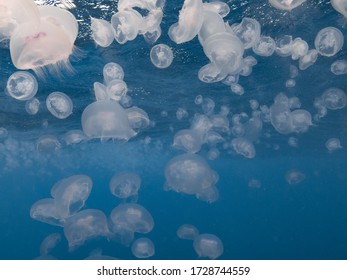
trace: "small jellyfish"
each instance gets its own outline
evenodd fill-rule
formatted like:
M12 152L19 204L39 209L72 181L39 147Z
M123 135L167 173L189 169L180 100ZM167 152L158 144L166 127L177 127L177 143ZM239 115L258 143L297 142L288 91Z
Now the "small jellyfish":
M163 69L164 68L166 68L170 66L173 60L173 53L170 47L164 44L160 44L153 46L150 52L150 57L151 61L155 67Z
M46 256L50 254L52 250L53 249L54 249L61 240L61 234L59 233L53 233L44 238L40 246L40 255L42 256Z
M227 3L220 1L213 1L209 2L205 2L204 5L204 10L208 9L209 10L219 14L222 18L223 18L229 14L230 12L230 8Z
M299 171L294 169L295 170L290 170L286 173L285 178L288 184L291 185L295 185L300 183L305 179L305 175L303 173Z
M321 29L316 36L314 43L316 50L323 56L331 57L341 50L344 42L344 37L341 31L338 29L334 27L327 27L322 29Z
M141 178L136 173L128 172L123 172L125 173L120 173L113 176L109 184L109 187L112 194L119 198L125 199L126 198L137 195L140 188L141 182Z
M27 113L31 115L34 115L38 113L40 105L40 101L36 98L32 98L32 99L26 101L25 108Z
M322 100L325 107L331 110L335 110L344 108L346 105L347 101L347 97L345 93L345 92L340 89L336 88L328 88L322 95Z
M61 149L61 144L57 138L55 136L51 135L43 135L37 140L36 147L39 152L44 153L52 153L56 152Z
M65 133L63 138L66 144L67 145L71 145L80 143L86 141L87 139L86 135L80 130L69 130L69 131Z
M188 117L188 113L187 110L181 107L179 107L176 112L176 116L177 120L182 120Z
M256 154L256 152L253 143L246 138L239 137L237 138L232 139L231 144L232 147L236 153L241 155L247 158L254 158Z
M282 36L276 40L276 48L275 50L276 54L283 57L290 56L292 52L293 42L292 36L290 35L286 35Z
M199 80L205 83L215 83L221 81L226 78L227 74L221 73L221 69L218 68L215 63L209 63L199 69L198 76Z
M276 42L271 37L262 35L259 39L252 47L253 52L260 56L262 56L266 57L271 56L274 52L276 48Z
M91 25L90 27L92 32L92 36L97 45L101 46L102 47L107 47L111 45L114 39L114 35L112 26L111 25L108 21L102 19L98 19L91 17Z
M242 23L232 26L231 27L233 31L238 37L241 41L245 50L253 47L257 42L259 40L261 31L261 27L259 23L256 19L245 17L244 17L241 22Z
M297 38L293 41L292 48L292 52L291 56L293 60L296 60L306 55L308 51L308 47L309 49L307 42L301 39L302 38Z
M103 67L103 75L105 83L107 84L113 80L123 80L124 78L124 71L122 67L119 64L112 62L108 63Z
M270 5L271 5L276 8L282 10L290 11L295 8L299 6L307 0L269 0Z
M108 83L106 89L106 91L108 98L116 101L120 101L122 97L126 95L128 91L128 89L127 84L122 80L114 79Z
M199 232L197 228L193 225L189 224L183 224L178 228L176 233L179 238L181 239L190 240L194 240L199 234Z
M109 98L109 97L106 90L106 86L104 84L97 82L96 81L93 85L96 101L104 100L108 100Z
M71 115L72 113L73 105L72 101L69 96L64 93L60 92L52 92L47 96L46 101L46 106L50 113L54 116L59 119L64 119Z
M329 152L332 152L342 148L340 141L340 139L336 138L331 138L327 140L325 144L326 147Z
M337 61L333 62L330 69L333 74L338 75L342 75L347 74L347 60L335 60Z
M153 243L150 239L146 238L140 238L136 240L132 243L131 250L134 256L142 259L152 257L155 253L155 248Z
M70 251L84 244L88 240L101 236L106 237L109 233L107 219L105 215L102 211L95 209L86 209L88 210L83 210L68 218L64 226L64 232L65 236L68 241Z
M199 234L194 240L193 246L195 250L199 257L205 258L206 257L210 259L216 259L223 254L224 249L222 241L215 235L213 234Z
M131 127L133 129L136 131L142 130L147 128L150 124L150 120L148 114L143 110L142 109L135 106L128 108L125 110L127 115L128 120Z
M318 57L318 52L316 49L312 49L308 51L307 54L299 58L299 68L300 70L304 70L313 65L316 61Z
M18 100L25 101L33 98L36 94L38 90L38 84L36 79L33 75L28 72L24 71L19 71L14 73L9 77L9 78L7 82L6 89L6 93L13 98Z
M109 138L128 141L128 140L136 135L136 132L131 128L126 111L120 106L118 102L111 100L100 100L102 101L97 101L87 106L83 111L81 120L82 124L83 131L87 137L92 138L98 138L105 139Z
M238 95L243 95L245 92L244 88L239 84L237 83L232 83L230 86L231 91L235 94Z
M203 144L201 135L195 130L189 129L184 129L179 131L174 135L173 146L173 147L184 151L190 153L196 153L200 151L202 144Z
M312 119L311 114L307 111L302 109L299 109L292 111L290 115L291 123L292 127L292 131L298 133L302 133L307 131L312 124Z
M296 83L297 82L293 79L289 79L285 82L285 86L288 88L292 88L295 87Z
M347 1L345 0L331 0L330 2L332 6L335 10L341 14L346 18L347 18Z
M203 19L203 5L202 0L185 0L182 8L179 14L179 21L176 23L170 26L168 33L171 40L178 44L184 43L189 41L193 39L198 33L202 25Z
M46 198L38 201L33 204L30 210L30 217L33 219L49 224L56 226L63 226L64 222L61 218L57 209L55 203L54 199L50 198Z

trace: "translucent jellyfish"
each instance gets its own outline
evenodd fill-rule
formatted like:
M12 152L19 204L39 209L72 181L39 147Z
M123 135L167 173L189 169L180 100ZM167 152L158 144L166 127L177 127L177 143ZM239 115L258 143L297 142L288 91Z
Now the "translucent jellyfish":
M269 3L274 7L281 10L285 10L290 11L295 8L299 6L307 0L269 0Z
M309 126L312 126L312 119L311 114L307 111L302 109L298 109L291 112L291 117L292 131L297 133L301 133L306 132L309 128Z
M220 1L212 1L210 2L205 2L203 6L204 10L209 10L219 14L219 15L223 18L229 14L230 12L230 8L227 3Z
M110 81L115 80L123 80L124 78L124 71L122 67L119 64L112 62L108 63L103 67L103 75L105 83L108 84Z
M262 35L259 39L252 47L253 52L260 56L262 56L266 57L271 56L274 52L276 48L276 42L271 37Z
M51 66L58 72L60 66L64 66L67 70L71 67L68 60L73 51L73 44L69 35L65 33L63 29L49 21L41 20L40 24L36 24L32 22L28 22L17 27L11 36L10 45L11 58L13 63L16 68L24 70L31 69L38 71L45 66Z
M114 39L114 35L112 26L111 25L108 21L102 19L98 19L91 17L91 26L92 36L97 45L101 46L102 47L107 47L111 45Z
M106 90L106 86L104 84L97 82L96 81L93 85L94 92L96 100L97 101L103 100L107 100L110 99L108 95Z
M120 101L123 96L127 94L128 90L127 84L122 80L114 79L108 83L106 89L106 91L108 98L116 101Z
M284 35L276 40L276 48L275 50L276 54L283 57L290 56L292 52L293 43L292 36L288 35Z
M204 98L202 103L201 106L203 113L206 115L212 114L215 107L215 101L214 103L213 99L209 98Z
M145 40L148 44L153 44L158 40L162 33L162 31L159 25L158 28L155 30L151 32L147 32L143 34L143 36Z
M181 239L190 240L194 240L199 234L199 232L197 228L193 225L189 224L183 224L178 228L176 233L179 238Z
M307 42L301 39L302 38L297 38L293 41L292 46L292 51L291 56L293 60L296 60L306 55L308 51L308 47L309 49Z
M31 99L35 96L38 90L38 84L36 79L33 75L28 72L23 71L19 71L14 73L9 77L9 78L7 82L6 89L6 93L13 98L19 100L23 101Z
M244 17L241 22L240 24L232 26L233 31L238 37L241 41L245 50L253 47L256 43L259 40L261 31L261 27L258 21L255 19Z
M206 115L200 114L195 114L193 119L191 123L191 129L198 131L199 134L204 135L212 128L212 124L210 120ZM202 102L204 103L204 100L208 98L204 98Z
M53 233L44 238L40 246L40 255L42 256L46 256L50 254L51 252L61 240L61 234L59 233Z
M102 211L95 209L86 209L88 210L83 210L68 218L64 226L64 233L69 245L69 250L73 250L78 247L84 244L88 240L98 237L105 237L109 235L107 220L106 216Z
M297 170L293 169L295 170L290 170L286 173L285 178L286 180L289 185L293 185L301 183L305 178L305 175L301 172Z
M65 133L63 138L66 144L66 145L70 145L77 144L83 142L87 140L87 138L83 132L84 131L78 130L69 130L69 131Z
M150 125L150 120L148 114L143 110L142 109L135 106L132 107L125 110L127 115L128 120L131 127L133 129L136 131L145 129L146 128Z
M150 239L146 238L140 238L136 240L132 243L131 250L134 256L141 259L146 258L152 257L155 253L155 248L153 243Z
M155 67L163 69L164 68L166 68L170 66L173 60L173 53L170 47L164 44L160 44L153 46L150 52L150 57L151 61Z
M215 114L211 116L210 117L210 118L213 128L214 131L225 133L229 132L229 127L230 123L228 118L225 116L221 114Z
M35 22L36 24L39 23L40 19L39 11L37 6L33 0L21 1L23 0L2 0L0 3L0 37L10 38L12 34L16 27L21 24L31 21Z
M187 42L193 39L198 33L201 27L203 20L203 5L202 0L185 0L182 8L179 14L179 21L176 23L170 26L168 33L171 40L179 44Z
M34 115L38 113L40 105L40 101L36 98L32 98L32 99L26 101L25 108L27 113L31 115Z
M270 117L271 123L276 130L280 133L283 134L287 134L292 132L293 130L291 115L288 98L283 94L279 94L275 99L275 100L274 104L270 107Z
M344 42L344 37L341 31L338 29L334 27L328 27L321 29L318 33L315 39L314 44L316 49L319 53L320 55L329 57L333 56L341 50Z
M53 92L47 96L46 101L46 106L50 113L57 118L61 119L65 119L66 118L72 114L73 105L72 101L69 96L64 93L60 92Z
M312 49L308 51L307 54L301 57L300 56L299 63L299 68L300 70L304 70L313 65L316 61L318 57L318 52L316 49Z
M111 193L117 197L122 199L137 195L140 188L141 182L141 178L136 173L128 172L123 172L125 173L120 173L113 176L109 184L109 186Z
M43 135L37 140L36 147L39 152L44 153L52 153L56 152L61 149L61 144L57 138L55 136L51 135Z
M74 15L67 10L55 6L47 5L40 5L38 7L41 19L41 21L43 21L51 23L59 28L64 31L64 32L69 38L71 43L74 44L78 34L78 24L76 19Z
M237 95L243 95L245 92L244 88L239 84L235 83L232 83L230 86L231 91Z
M288 79L287 81L286 79L285 86L288 88L292 88L296 86L296 81L293 79Z
M322 95L322 101L326 108L333 110L341 109L345 107L347 102L347 97L344 91L340 89L336 88L328 88Z
M325 144L326 147L329 152L332 152L342 148L340 141L340 139L336 138L331 138L327 140Z
M254 146L252 142L245 138L237 137L239 138L236 138L232 139L231 144L232 147L236 153L241 155L247 158L254 158L256 154L256 152Z
M215 11L207 9L206 11L205 6L210 3L204 3L204 7L203 20L202 25L199 31L198 36L200 44L203 45L206 39L211 36L217 33L227 32L226 31L226 27L222 17Z
M174 147L189 153L196 153L200 151L202 144L203 144L201 135L195 130L189 129L184 129L179 131L174 135L173 146Z
M347 18L347 1L345 0L331 0L330 2L332 6L336 11L340 13L346 18Z
M219 82L226 78L227 74L225 73L221 73L221 69L218 68L215 63L209 63L199 69L198 76L199 80L205 83L214 83Z
M123 108L130 108L133 104L133 102L131 96L127 95L126 95L122 96L122 97L119 103L121 104ZM129 115L128 118L129 120Z
M299 142L297 138L293 137L289 137L288 140L288 145L292 147L297 148L299 146Z
M212 203L217 201L219 197L219 192L216 186L212 186L209 188L203 189L198 192L195 194L196 198L200 200L211 204Z
M143 16L139 32L141 34L157 32L160 27L159 26L162 20L163 14L163 12L161 8L156 8L158 9L154 9L148 12L147 16Z
M114 37L117 42L121 44L125 44L128 41L134 40L138 34L142 23L142 17L140 13L132 9L120 11L113 15L111 19L111 24L114 30Z
M60 217L66 218L78 212L85 204L85 202L89 196L92 188L92 182L91 178L85 175L75 175L63 179L59 181L52 187L51 192L52 197L54 197L55 201L56 208L58 212Z
M338 75L342 75L347 74L347 60L335 60L337 61L333 62L330 69L333 74Z
M194 241L193 245L194 249L198 255L198 257L202 257L202 258L206 257L210 259L216 259L223 254L224 249L222 241L215 235L213 234L199 234L194 240Z
M175 157L168 162L165 168L165 176L166 180L165 187L167 190L171 189L177 192L181 192L187 194L196 194L206 189L213 187L217 182L219 178L218 174L213 170L209 166L205 159L200 156L196 154L184 154Z
M188 117L189 115L186 109L179 107L176 112L176 116L177 120L182 120Z
M61 218L58 211L57 212L56 205L54 199L50 198L46 198L38 201L33 204L30 210L30 217L36 220L53 225L58 226L63 226L64 221Z
M92 138L98 138L105 139L109 138L128 141L128 140L136 135L136 133L131 127L125 110L120 106L118 102L111 100L100 100L102 101L97 101L87 106L83 112L81 117L83 131L87 137Z

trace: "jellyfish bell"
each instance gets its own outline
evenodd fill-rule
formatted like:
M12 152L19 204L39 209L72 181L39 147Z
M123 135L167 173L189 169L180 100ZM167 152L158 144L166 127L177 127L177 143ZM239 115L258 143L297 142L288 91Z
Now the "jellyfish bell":
M113 43L114 37L113 30L111 25L108 21L91 17L91 25L90 27L92 32L92 36L97 45L101 46L102 47L107 47Z
M131 128L126 111L121 107L117 101L109 100L100 100L102 101L97 101L87 106L83 112L81 117L83 131L87 137L92 138L102 138L100 139L109 138L127 141L136 135L136 132Z

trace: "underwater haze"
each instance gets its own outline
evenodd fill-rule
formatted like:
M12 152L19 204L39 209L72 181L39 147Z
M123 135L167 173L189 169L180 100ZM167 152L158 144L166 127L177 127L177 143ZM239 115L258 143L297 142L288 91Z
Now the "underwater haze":
M15 30L6 29L4 21L0 26L0 259L176 259L347 259L347 97L347 14L336 8L339 1L317 0L298 1L224 0L220 2L193 0L142 1L80 0L76 1L37 0L32 7L39 23L19 22ZM19 27L42 24L44 16L35 10L42 5L54 6L73 14L78 25L78 34L70 34L63 23L19 40ZM17 71L29 72L37 82L37 93L31 92L18 96L12 91ZM24 1L1 0L5 8L20 8ZM49 62L38 57L33 67L29 59L48 51L45 59L57 59ZM276 7L275 2L297 3L297 7ZM92 25L93 19L104 19L105 29ZM107 72L104 67L111 62L121 67ZM137 18L126 28L120 27L128 17ZM142 21L147 16L153 16L156 27ZM53 42L53 37L67 39L66 44ZM137 24L132 38L127 32ZM51 24L46 23L38 28L48 28Z

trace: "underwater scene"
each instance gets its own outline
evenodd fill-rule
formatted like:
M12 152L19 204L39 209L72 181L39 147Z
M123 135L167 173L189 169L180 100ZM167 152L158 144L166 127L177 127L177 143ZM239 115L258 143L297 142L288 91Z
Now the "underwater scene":
M0 260L60 259L145 259L168 260L222 259L230 260L347 259L347 41L347 0L220 0L0 0Z

